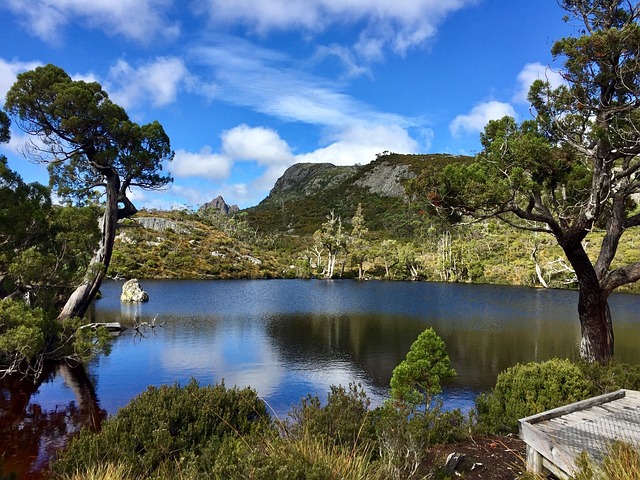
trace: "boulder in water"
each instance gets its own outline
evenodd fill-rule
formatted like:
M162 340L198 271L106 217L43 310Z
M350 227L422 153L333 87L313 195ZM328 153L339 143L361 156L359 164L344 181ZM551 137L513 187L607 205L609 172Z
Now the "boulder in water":
M124 302L145 302L149 301L149 296L142 288L138 282L138 280L134 278L127 281L123 284L122 288L121 301Z

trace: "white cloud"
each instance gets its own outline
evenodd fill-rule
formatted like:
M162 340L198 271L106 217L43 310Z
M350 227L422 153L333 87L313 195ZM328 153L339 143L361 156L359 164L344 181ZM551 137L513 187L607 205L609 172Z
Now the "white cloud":
M390 113L380 112L340 91L341 85L318 77L301 70L295 61L280 53L269 50L239 39L231 39L214 46L199 48L191 52L192 56L212 68L216 84L217 98L233 104L251 108L259 112L288 121L292 121L341 129L361 123L408 126L416 122L412 119Z
M417 142L411 138L406 130L396 126L385 126L379 125L375 126L357 125L340 132L333 136L332 142L327 146L308 153L296 156L296 162L332 163L338 165L352 165L356 163L366 164L375 159L376 154L386 150L401 153L415 153L417 149Z
M470 113L456 116L449 126L452 137L458 138L463 135L477 133L481 132L489 121L499 119L505 116L510 116L515 117L516 113L514 109L510 104L497 101L488 101L474 106Z
M358 51L372 57L386 45L398 53L404 54L408 48L420 45L433 36L438 26L446 16L468 4L473 4L477 0L416 0L397 2L390 2L386 0L239 0L232 2L225 0L208 0L211 21L221 24L244 24L261 34L274 30L302 30L313 33L323 31L332 26L339 27L346 24L363 24ZM378 44L376 49L372 47L376 39Z
M30 62L10 62L0 58L0 104L4 104L6 94L16 80L17 74L33 69L42 64L34 61Z
M205 146L197 153L193 153L182 150L177 150L173 160L168 168L172 175L176 177L200 177L217 180L224 179L229 176L233 161L228 156L213 153L211 147Z
M221 153L214 153L209 146L195 154L179 150L169 167L171 172L181 185L186 177L199 177L221 181L212 192L192 191L176 184L171 187L171 192L185 198L187 203L193 205L201 204L220 194L232 203L238 203L244 205L254 205L264 198L276 181L288 167L296 163L332 163L336 165L352 165L358 163L365 164L376 158L376 154L386 150L402 153L415 153L419 147L404 128L396 126L370 125L360 124L333 133L325 138L326 145L311 152L294 155L286 141L274 130L262 127L252 127L242 124L221 134ZM224 183L234 165L239 162L253 162L265 167L260 176L248 183Z
M246 124L242 124L230 130L223 132L221 136L224 154L229 157L237 161L256 161L260 164L265 165L274 165L289 164L293 160L293 156L287 143L279 137L278 133L271 129L260 127L250 127Z
M346 72L345 75L348 78L353 78L365 75L371 76L372 74L371 69L366 66L360 65L352 51L348 47L335 44L330 46L319 46L314 56L314 61L321 61L327 58L336 58L339 60Z
M64 28L73 23L92 28L99 28L109 35L122 35L130 39L146 43L157 37L176 38L180 32L180 25L168 21L165 13L172 4L172 0L32 0L5 0L3 6L21 18L23 25L34 35L46 41L59 43Z
M183 61L175 57L158 57L153 61L134 68L125 61L120 60L110 68L108 78L104 86L110 93L112 100L126 109L143 102L150 102L156 107L168 105L176 100L178 89L189 82L191 77Z
M531 86L534 81L539 79L549 82L553 88L555 88L565 83L561 75L556 71L552 70L548 67L536 62L537 63L532 63L526 64L521 72L519 73L517 78L519 87L512 100L517 103L528 103L527 95Z

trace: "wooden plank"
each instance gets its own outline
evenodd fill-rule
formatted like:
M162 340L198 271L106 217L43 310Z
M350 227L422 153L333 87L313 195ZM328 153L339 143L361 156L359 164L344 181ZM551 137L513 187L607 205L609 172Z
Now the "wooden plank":
M565 448L551 437L543 433L534 425L527 423L520 423L520 436L523 441L546 459L554 464L568 475L571 475L574 462L575 453L570 450Z
M519 420L520 436L527 445L527 461L531 463L530 468L540 468L540 460L536 455L542 458L542 466L558 476L566 479L575 471L575 458L584 451L597 461L601 460L611 442L618 440L636 444L640 443L640 392L628 390L619 390L614 392L547 411Z
M594 406L624 397L626 391L622 389L620 390L577 402L533 415L519 420L521 422L525 422L533 424L557 417L580 410L584 410Z

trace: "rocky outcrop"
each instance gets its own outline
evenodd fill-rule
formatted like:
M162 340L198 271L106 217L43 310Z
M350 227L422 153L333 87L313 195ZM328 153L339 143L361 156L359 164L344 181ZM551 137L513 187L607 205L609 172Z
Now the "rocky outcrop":
M410 169L409 165L403 164L399 164L379 163L374 168L364 173L359 179L354 182L355 186L369 188L370 192L376 194L383 196L402 198L407 198L403 184L407 180L416 176Z
M136 278L127 281L123 284L122 289L121 298L121 302L130 302L134 303L145 302L149 301L149 296L142 288Z
M357 173L358 167L354 166L336 166L330 163L298 163L288 168L284 173L276 182L268 197L300 195L306 196L310 196L330 190L337 187L343 182Z
M172 230L178 233L188 233L189 229L185 227L174 221L163 218L155 217L136 217L132 220L144 228L160 232L163 232L168 230Z
M311 163L301 163L290 166L276 182L268 198L279 197L287 197L297 195L310 196L333 190L347 183L349 186L369 188L370 193L388 197L407 198L403 185L405 181L416 176L407 164L381 162L376 164L372 167L366 168L359 166L338 166L328 163L315 164Z
M198 210L198 212L213 211L221 213L226 215L233 214L239 211L239 207L236 205L228 205L224 200L222 196L218 196L213 200L202 205Z

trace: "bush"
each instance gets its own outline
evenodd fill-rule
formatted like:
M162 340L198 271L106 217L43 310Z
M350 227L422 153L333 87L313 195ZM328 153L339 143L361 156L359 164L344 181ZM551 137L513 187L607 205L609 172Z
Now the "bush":
M102 464L118 463L130 469L133 476L149 476L159 473L171 477L173 472L185 469L200 468L198 461L215 461L218 451L226 441L247 441L247 437L271 429L272 425L264 404L252 389L227 389L223 383L215 386L201 387L193 380L187 387L173 386L151 387L124 407L113 417L103 423L101 432L96 434L85 430L72 442L53 466L54 473L70 475L76 471L83 472Z
M415 405L428 404L433 396L441 392L442 388L441 383L456 376L456 372L451 367L450 360L446 351L444 341L437 335L433 329L429 328L420 334L411 347L404 360L393 370L390 386L392 398Z
M276 436L264 437L259 443L227 442L221 449L217 460L210 470L206 470L206 475L202 473L191 476L189 478L212 478L230 480L243 480L247 479L260 480L332 480L337 479L352 480L384 478L378 476L378 465L372 461L371 450L365 447L350 448L336 444L324 437L315 435L305 429L294 436L280 437Z
M578 365L582 372L584 377L591 387L593 396L621 389L640 390L640 366L614 362L607 365L602 365L597 362L589 363L581 361Z
M323 408L318 397L309 395L301 401L299 406L293 407L289 415L293 421L285 427L290 436L299 437L309 434L318 438L321 442L333 443L353 448L360 444L368 443L373 440L372 422L369 409L370 401L361 385L350 384L348 392L343 386L332 386L327 397L327 403Z
M429 472L423 471L428 446L452 442L467 436L469 421L459 410L448 412L442 410L442 401L433 397L442 391L442 382L455 376L443 340L430 328L420 334L411 346L406 358L393 371L391 381L391 399L375 411L375 425L381 464L386 478L395 479L406 479L422 477Z
M467 438L469 430L469 419L457 409L453 411L443 411L441 401L432 402L427 408L418 408L402 402L393 402L389 401L374 411L377 442L380 455L380 462L384 471L384 478L402 480L414 478L426 478L428 471L424 470L426 457L430 446L455 442Z
M518 428L518 419L590 397L592 390L580 367L568 360L554 359L541 363L518 364L499 374L495 388L488 394L482 394L476 400L479 429L490 433L515 432Z

